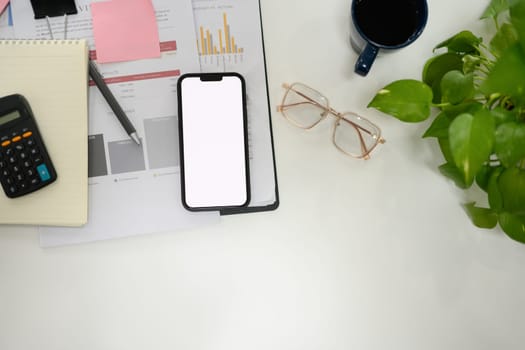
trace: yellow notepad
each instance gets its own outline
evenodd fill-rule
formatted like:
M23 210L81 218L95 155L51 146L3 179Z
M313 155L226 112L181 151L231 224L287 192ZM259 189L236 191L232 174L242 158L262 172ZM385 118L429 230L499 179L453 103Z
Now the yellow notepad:
M9 199L0 188L0 223L5 224L80 226L87 222L88 204L88 148L88 48L85 40L0 40L0 97L16 93L23 95L29 102L43 139L57 173L57 181L37 191L18 198Z

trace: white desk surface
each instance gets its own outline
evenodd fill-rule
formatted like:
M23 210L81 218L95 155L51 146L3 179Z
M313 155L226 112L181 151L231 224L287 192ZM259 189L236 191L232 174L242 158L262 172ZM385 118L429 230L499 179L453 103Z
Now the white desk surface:
M459 206L467 196L436 171L443 159L435 142L419 138L428 124L407 125L365 107L376 91L394 79L420 77L422 67L436 43L464 28L483 31L484 25L477 20L489 0L429 0L430 16L425 32L413 45L378 59L366 79L352 73L356 56L348 44L350 0L299 1L295 0L261 0L272 110L282 96L281 82L301 81L326 93L335 109L360 112L381 126L388 143L378 148L369 162L347 159L334 148L329 139L330 122L307 134L297 130L276 113L272 115L281 203L275 212L225 217L220 224L203 229L159 234L51 249L40 248L35 227L0 227L0 349L79 350L108 349L291 350L326 349L523 349L525 304L525 246L511 240L498 231L476 229Z

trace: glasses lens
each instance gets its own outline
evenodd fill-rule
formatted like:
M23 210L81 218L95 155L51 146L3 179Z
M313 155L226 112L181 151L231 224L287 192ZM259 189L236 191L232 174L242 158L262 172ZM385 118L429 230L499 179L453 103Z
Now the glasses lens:
M338 148L345 153L358 158L367 156L373 149L381 139L380 130L378 127L366 119L352 113L345 113L336 123L333 141Z
M299 83L294 83L287 91L283 101L282 110L283 114L293 123L299 127L307 129L312 127L318 123L326 114L326 111L328 107L328 100L317 91Z

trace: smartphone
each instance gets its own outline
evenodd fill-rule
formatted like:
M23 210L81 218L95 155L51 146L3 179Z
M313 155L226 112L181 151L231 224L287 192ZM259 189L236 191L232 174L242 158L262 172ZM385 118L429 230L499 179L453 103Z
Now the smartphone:
M250 198L246 100L245 83L244 79L239 73L191 73L182 75L178 81L177 92L178 96L179 142L181 173L182 203L185 208L192 211L217 210L226 208L247 206Z

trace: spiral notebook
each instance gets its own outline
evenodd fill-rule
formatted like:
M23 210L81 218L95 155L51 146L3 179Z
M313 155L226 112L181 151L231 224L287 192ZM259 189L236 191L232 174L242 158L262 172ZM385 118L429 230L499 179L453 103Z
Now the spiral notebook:
M10 199L0 190L0 224L10 224L80 226L87 222L88 204L88 156L87 149L88 117L88 48L85 40L0 40L0 97L16 93L23 95L29 103L49 154L54 164L57 174L57 181L37 191L18 198Z

